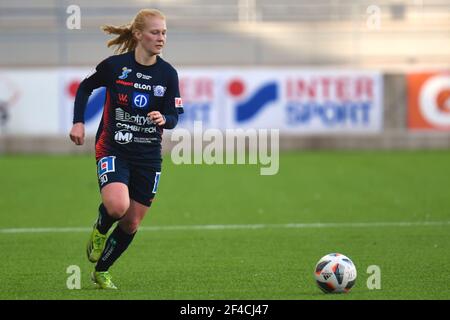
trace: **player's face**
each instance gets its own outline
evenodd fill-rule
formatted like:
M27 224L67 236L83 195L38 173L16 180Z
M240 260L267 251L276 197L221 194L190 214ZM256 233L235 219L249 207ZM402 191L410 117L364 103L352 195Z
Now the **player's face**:
M146 25L144 29L138 37L139 42L145 50L153 55L160 54L165 44L166 40L166 33L167 31L165 19L157 17L148 17L146 20Z

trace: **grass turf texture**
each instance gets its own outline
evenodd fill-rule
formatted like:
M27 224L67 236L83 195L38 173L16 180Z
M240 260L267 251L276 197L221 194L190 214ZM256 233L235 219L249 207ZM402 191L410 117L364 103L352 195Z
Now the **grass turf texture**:
M372 226L371 222L407 222L450 221L450 198L448 194L450 151L429 152L343 152L283 153L280 157L280 172L274 176L260 176L258 165L188 165L176 166L166 157L156 200L142 226L177 226L200 225L316 223L370 223L361 227L293 228L268 227L259 229L140 230L131 246L111 269L118 292L98 291L88 278L93 266L85 258L85 245L90 231L47 233L0 233L0 248L2 255L0 274L0 299L450 299L449 277L445 267L449 262L450 225ZM0 228L47 228L90 227L94 220L100 199L97 186L95 161L89 156L52 157L48 156L8 156L0 158ZM331 252L340 252L349 256L357 266L358 276L356 284L349 294L325 295L316 286L313 276L314 264L324 255ZM81 290L68 290L66 268L71 265L79 265L82 277ZM365 271L370 264L381 267L381 290L369 290L365 284L370 275Z

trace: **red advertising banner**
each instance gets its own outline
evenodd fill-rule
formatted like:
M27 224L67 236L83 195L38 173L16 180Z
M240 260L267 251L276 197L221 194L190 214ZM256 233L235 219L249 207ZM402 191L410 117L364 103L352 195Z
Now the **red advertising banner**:
M408 103L408 128L412 130L425 130L450 131L450 72L434 72L432 73L416 73L407 75Z

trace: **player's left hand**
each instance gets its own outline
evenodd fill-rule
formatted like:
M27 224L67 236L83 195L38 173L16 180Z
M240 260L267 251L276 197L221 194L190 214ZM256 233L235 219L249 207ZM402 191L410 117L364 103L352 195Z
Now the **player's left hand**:
M158 111L151 111L153 112L149 112L147 115L155 124L159 126L163 126L166 122L165 117Z

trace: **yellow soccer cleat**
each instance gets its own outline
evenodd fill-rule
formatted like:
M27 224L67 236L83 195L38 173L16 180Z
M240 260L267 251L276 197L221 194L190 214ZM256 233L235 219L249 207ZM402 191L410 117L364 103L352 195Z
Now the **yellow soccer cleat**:
M105 246L107 236L100 233L97 229L96 224L94 224L93 230L87 244L87 256L89 261L93 263L97 262L100 258Z
M112 277L109 273L108 271L102 272L95 271L91 273L91 278L93 282L97 284L100 289L110 289L117 290L117 288L112 281Z

